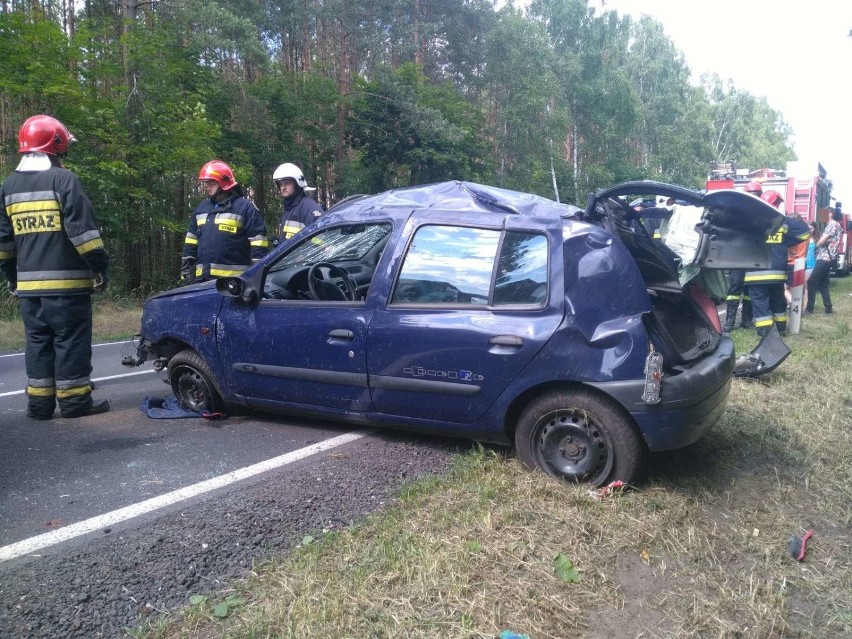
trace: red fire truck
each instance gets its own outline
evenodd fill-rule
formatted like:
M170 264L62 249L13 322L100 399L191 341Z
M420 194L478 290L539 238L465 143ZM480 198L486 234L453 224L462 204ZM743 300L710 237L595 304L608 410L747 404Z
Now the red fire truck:
M761 182L764 192L771 189L778 191L784 197L783 212L789 215L797 212L806 222L816 221L819 228L823 228L830 218L831 195L832 183L827 177L826 169L818 162L815 167L808 163L800 161L787 162L786 170L764 168L756 170L739 169L734 162L712 163L706 186L707 190L730 189L742 190L745 185L753 179ZM842 224L845 231L842 237L840 250L834 274L838 276L847 276L852 268L852 221L846 212Z

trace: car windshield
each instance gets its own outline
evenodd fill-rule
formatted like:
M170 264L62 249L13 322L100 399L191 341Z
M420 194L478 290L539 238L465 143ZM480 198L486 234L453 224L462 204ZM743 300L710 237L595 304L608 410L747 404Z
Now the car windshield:
M353 224L332 228L319 233L307 239L295 247L274 266L273 271L279 271L297 265L324 262L356 261L361 259L390 234L392 226L387 224Z

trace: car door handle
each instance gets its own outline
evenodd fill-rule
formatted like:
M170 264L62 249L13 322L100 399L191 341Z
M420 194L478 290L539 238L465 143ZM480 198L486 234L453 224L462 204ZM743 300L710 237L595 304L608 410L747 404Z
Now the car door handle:
M489 341L489 345L519 347L523 346L523 339L517 336L510 335L494 336Z
M352 331L345 329L332 329L328 334L329 338L350 340L354 339L354 334Z

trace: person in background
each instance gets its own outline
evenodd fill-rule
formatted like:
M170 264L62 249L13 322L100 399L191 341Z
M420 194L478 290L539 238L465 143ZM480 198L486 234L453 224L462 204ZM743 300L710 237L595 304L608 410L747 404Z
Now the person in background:
M290 163L285 163L278 166L273 173L273 181L283 200L283 209L278 229L278 240L283 241L292 237L321 216L324 211L321 205L306 195L306 191L316 190L307 186L306 180L301 170L297 165Z
M181 265L181 278L186 283L207 281L218 277L239 275L268 253L269 243L263 218L257 208L244 196L241 188L235 180L232 169L224 162L216 160L207 163L201 168L198 177L206 190L207 196L194 211L186 234Z
M662 227L665 218L655 218L657 217L644 220L645 226L652 239L662 240ZM657 209L664 209L670 212L674 211L675 199L674 197L657 196L655 203Z
M0 188L0 270L8 283L10 293L18 299L26 336L25 363L27 375L27 417L38 420L52 419L57 403L62 417L73 418L106 412L110 405L107 399L93 400L91 379L92 337L92 293L106 290L108 260L92 205L77 177L61 165L70 144L75 139L61 121L46 115L36 115L23 122L18 135L20 163Z
M785 216L781 228L766 240L771 256L770 268L766 270L747 271L743 277L754 307L754 323L759 336L764 337L774 324L781 335L786 334L787 318L787 303L784 293L784 287L787 276L786 266L789 247L807 241L810 233L808 226L801 220ZM761 199L775 208L780 208L783 199L778 191L770 190L762 194Z
M808 223L811 231L808 243L808 247L806 255L806 281L809 279L815 265L816 244L821 235L818 230L815 221Z
M805 261L805 284L803 292L803 309L807 308L809 298L808 291L808 287L807 283L813 271L815 264L816 244L820 236L820 234L816 226L816 221L809 222L810 234L807 245L807 249Z
M785 285L785 296L788 307L792 301L792 292L794 273L795 261L800 258L804 260L806 257L809 242L801 242L788 248L787 259L787 279ZM801 221L802 219L801 215L796 212L787 217ZM803 292L803 307L804 307L807 297L805 285Z
M753 307L750 293L744 281L745 269L730 269L727 274L728 289L726 299L726 317L722 332L729 333L736 327L737 311L742 301L742 314L740 327L746 329L753 328ZM761 183L756 180L752 180L744 188L745 192L760 198L763 192Z
M808 314L813 313L817 292L821 293L825 314L833 314L833 307L829 290L830 274L833 262L837 254L842 231L841 227L842 213L839 207L835 207L832 211L830 219L816 245L815 266L807 282L809 299L804 312Z

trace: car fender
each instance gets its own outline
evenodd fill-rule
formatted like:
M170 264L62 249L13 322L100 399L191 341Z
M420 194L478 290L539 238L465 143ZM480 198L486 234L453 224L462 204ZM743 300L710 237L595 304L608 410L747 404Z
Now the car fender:
M174 344L180 344L197 352L205 361L210 368L216 379L221 380L223 376L218 354L217 316L223 299L217 292L211 282L211 286L195 287L188 287L153 296L146 301L141 331L142 337L148 344L153 355L169 358L181 349ZM227 392L227 388L223 388L223 392Z

